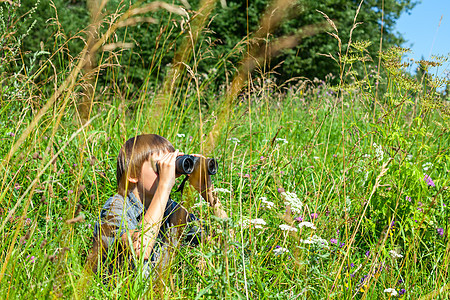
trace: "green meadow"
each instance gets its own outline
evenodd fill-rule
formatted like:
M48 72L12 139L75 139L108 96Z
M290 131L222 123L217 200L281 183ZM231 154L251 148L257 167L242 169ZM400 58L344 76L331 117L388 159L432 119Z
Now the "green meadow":
M445 66L446 57L437 57L434 61L406 62L402 61L407 49L391 47L378 53L367 51L373 45L365 40L351 40L352 32L342 33L332 19L322 16L329 39L340 47L328 60L340 70L323 78L293 77L287 80L280 80L276 68L268 63L272 55L301 41L287 38L269 46L268 40L253 44L246 38L230 52L217 57L197 45L206 44L210 13L208 1L201 2L200 15L190 20L193 14L174 4L159 2L138 3L126 9L118 7L114 14L98 14L85 29L70 39L80 41L80 51L74 52L62 30L55 32L52 51L21 52L21 47L34 29L21 36L14 29L22 22L32 23L33 15L16 14L8 1L0 3L0 144L1 187L0 192L0 299L7 299L322 299L447 299L450 294L449 270L450 248L448 237L450 210L450 102L447 79L438 77L428 70L432 66ZM116 160L119 149L128 138L143 133L156 133L165 137L183 153L198 153L218 159L219 171L213 178L213 184L227 214L227 220L215 217L211 208L187 185L182 196L174 192L172 196L202 220L209 233L197 247L182 245L170 253L170 265L146 278L136 269L125 268L112 274L92 273L86 262L92 246L93 228L104 202L116 193ZM119 30L155 23L149 14L164 12L186 20L184 27L179 24L160 36L159 46L140 81L136 81L129 50L139 54L139 47L130 48L131 41L117 39ZM261 28L268 28L283 20L261 16ZM169 51L174 53L172 62L166 65L163 58ZM229 57L240 58L230 69ZM418 67L422 71L411 76L411 70ZM58 18L47 21L57 27ZM277 1L279 7L290 1ZM349 35L350 39L343 41L341 35ZM215 49L212 42L205 49Z

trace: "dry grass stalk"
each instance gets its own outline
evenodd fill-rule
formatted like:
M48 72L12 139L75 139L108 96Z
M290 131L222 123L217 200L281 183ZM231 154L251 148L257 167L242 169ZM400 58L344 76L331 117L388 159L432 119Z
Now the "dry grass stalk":
M295 35L282 37L264 45L259 45L258 41L269 36L271 32L277 28L285 18L287 12L295 2L290 0L277 0L270 6L264 14L260 22L261 25L252 42L248 53L241 63L242 66L234 78L232 82L224 102L218 115L218 119L210 133L205 148L205 152L208 156L215 149L215 141L226 123L232 104L244 87L245 84L248 80L251 73L257 66L259 67L272 57L276 56L284 49L295 47L303 38L312 36L321 32L328 30L329 28L325 22L304 26L299 34Z
M216 4L217 0L202 0L199 7L199 11L193 19L191 23L187 22L189 38L186 37L176 53L173 60L172 67L168 72L166 76L162 87L159 91L151 108L152 115L152 119L147 122L151 132L157 133L163 120L163 117L172 98L173 92L186 68L189 64L190 59L193 54L195 46L201 33L204 29L211 13ZM188 21L190 17L186 14ZM184 9L179 8L184 12Z

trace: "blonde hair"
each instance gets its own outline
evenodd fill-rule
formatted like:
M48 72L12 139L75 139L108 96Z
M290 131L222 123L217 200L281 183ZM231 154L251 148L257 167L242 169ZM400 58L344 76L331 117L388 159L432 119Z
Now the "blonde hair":
M128 177L139 178L140 176L143 163L149 160L152 154L157 154L161 152L174 152L175 150L172 144L164 137L154 134L147 134L143 135L138 135L127 140L120 150L117 159L116 177L118 186L118 194L125 197L127 193L127 189L130 190L134 188L134 184L127 180Z

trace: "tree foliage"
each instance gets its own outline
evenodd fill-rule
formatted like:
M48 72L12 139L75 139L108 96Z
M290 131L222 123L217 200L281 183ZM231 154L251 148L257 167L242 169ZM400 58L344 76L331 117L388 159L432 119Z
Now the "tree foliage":
M206 76L213 70L218 69L215 82L218 86L224 82L224 72L238 67L248 44L259 42L261 47L277 38L301 33L302 28L313 23L323 27L326 14L336 25L338 30L337 34L342 42L341 52L345 53L352 32L351 41L362 40L373 42L368 49L373 58L378 53L382 31L383 49L400 44L404 41L401 35L395 31L395 23L402 13L406 13L416 5L416 0L364 0L361 5L359 0L298 0L292 5L281 24L275 28L265 39L257 41L253 40L255 32L259 29L261 17L271 2L270 0L253 0L248 2L240 0L226 0L226 6L222 5L225 1L218 1L209 25L196 49L198 70ZM128 82L139 86L149 76L159 80L163 77L163 68L172 61L175 52L183 40L190 37L180 26L185 20L166 11L162 11L151 15L157 20L157 24L144 23L124 28L118 31L113 42L120 41L131 42L135 45L133 49L122 52L121 63L127 67ZM85 1L42 0L38 3L32 0L24 0L20 9L25 14L33 5L37 9L30 17L36 21L30 31L30 24L21 27L22 33L29 32L22 45L23 50L34 53L45 48L50 50L57 45L56 39L67 41L68 53L74 53L81 50L86 38L83 31L89 24L89 12ZM324 78L328 73L339 74L339 65L326 55L339 56L338 40L327 33L324 27L321 33L301 39L295 47L283 50L277 57L269 57L261 69L265 71L275 69L277 76L286 79L298 76ZM134 4L115 0L109 0L105 13L124 12L126 8ZM181 7L188 2L190 6L187 10L194 19L199 8L199 0L173 1ZM82 39L70 39L78 34ZM64 62L59 67L64 68Z

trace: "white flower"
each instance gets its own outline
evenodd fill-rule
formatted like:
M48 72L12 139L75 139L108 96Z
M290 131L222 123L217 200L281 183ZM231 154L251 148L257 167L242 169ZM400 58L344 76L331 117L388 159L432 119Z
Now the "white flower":
M393 288L388 288L384 290L385 293L389 293L390 295L394 297L398 296L398 295L397 291Z
M278 138L274 139L278 142L288 143L289 142L285 139L281 138Z
M426 171L433 167L433 163L429 162L426 163L422 165L424 171Z
M229 138L228 141L230 141L236 144L240 143L240 140L236 138Z
M383 159L384 153L382 149L382 146L380 145L375 144L377 143L373 143L373 147L375 148L375 154L378 161L381 162Z
M231 193L231 191L227 189L223 188L215 188L214 191L216 192Z
M369 154L365 154L364 153L363 158L369 158L372 156Z
M176 136L180 138L185 137L185 134L181 134L177 133Z
M263 207L269 209L273 208L274 207L274 203L270 201L269 200L268 202L266 197L261 197L260 199Z
M329 242L324 239L323 239L316 235L313 236L308 238L309 239L304 240L300 240L301 243L310 244L314 244L327 248L329 247L328 243Z
M279 225L279 228L284 231L291 231L296 232L298 231L297 228L290 226L286 224L283 224Z
M399 254L394 250L390 250L389 253L390 254L392 258L397 259L397 258L401 258L404 256L400 254Z
M314 224L310 222L305 221L303 222L302 222L298 225L301 227L305 226L306 227L316 230L317 229Z
M313 157L315 160L319 160L321 158L316 156L315 156Z
M249 223L256 225L253 227L261 229L263 228L263 225L267 225L267 224L263 219L259 218L255 219L253 219L249 220Z
M411 161L413 159L413 155L409 154L406 156L406 160L409 161Z
M281 247L273 249L274 254L277 256L277 255L281 255L281 254L289 252L289 250L285 248Z
M282 192L281 195L284 196L285 199L288 205L289 204L291 208L291 209L293 212L298 214L301 213L302 208L303 204L300 200L295 193L287 192Z

